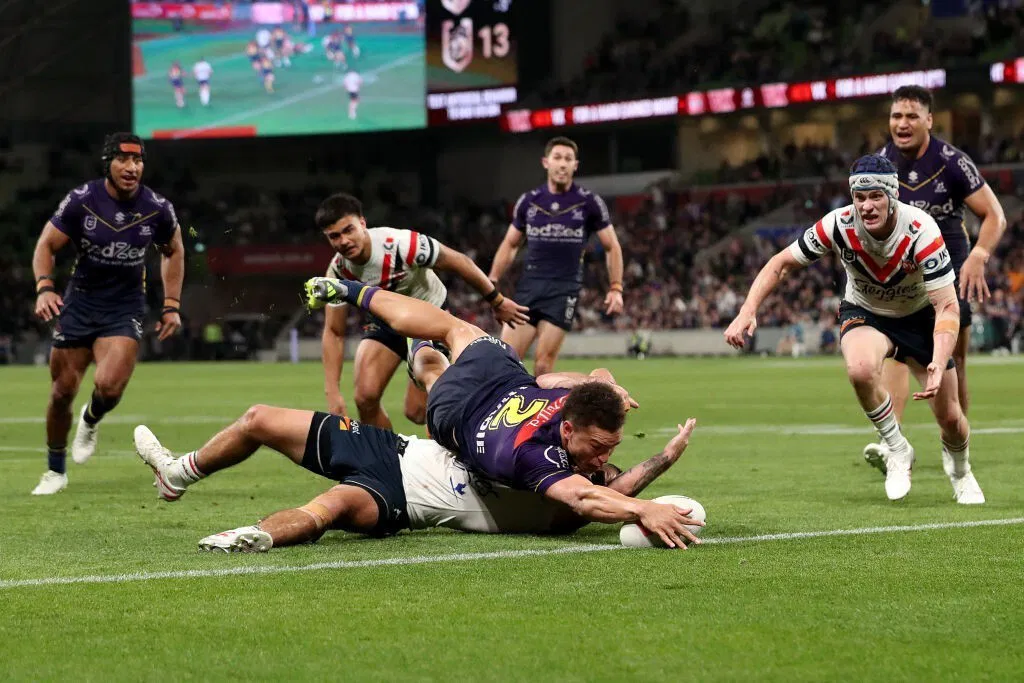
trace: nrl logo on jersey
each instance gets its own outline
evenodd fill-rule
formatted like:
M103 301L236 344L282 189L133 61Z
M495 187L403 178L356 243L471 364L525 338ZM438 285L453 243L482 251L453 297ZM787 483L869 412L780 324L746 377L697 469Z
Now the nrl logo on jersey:
M470 5L472 0L441 0L441 4L450 12L455 15L460 15Z
M97 226L97 221L96 217L92 215L87 215L83 220L83 227L85 231L93 231Z
M843 260L849 263L853 263L856 259L854 251L844 246L841 249L841 256Z
M442 22L442 62L454 72L461 72L467 68L473 59L473 23L471 18L463 18L457 22L452 20L446 20Z

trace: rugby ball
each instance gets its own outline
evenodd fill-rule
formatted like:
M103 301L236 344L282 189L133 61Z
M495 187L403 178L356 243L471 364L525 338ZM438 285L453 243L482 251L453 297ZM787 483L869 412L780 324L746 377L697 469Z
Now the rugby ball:
M666 547L660 536L648 530L640 524L636 523L623 524L620 530L620 541L622 545L627 547L650 548L655 547L662 548ZM653 499L654 503L671 504L683 509L693 509L688 516L692 519L706 522L706 513L704 507L697 501L685 496L675 495L668 495ZM705 527L692 525L687 527L694 535L699 537Z

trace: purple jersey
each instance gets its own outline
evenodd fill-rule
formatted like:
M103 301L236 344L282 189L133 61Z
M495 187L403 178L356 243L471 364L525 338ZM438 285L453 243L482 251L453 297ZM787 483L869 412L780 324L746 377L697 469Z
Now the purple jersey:
M934 218L952 255L966 257L969 243L963 223L963 205L966 198L985 185L985 181L972 160L961 150L931 135L930 142L921 158L908 159L890 142L880 152L897 166L900 183L899 200L923 210Z
M127 201L116 200L106 191L103 179L96 179L72 190L63 200L49 221L59 230L68 236L79 254L68 288L84 292L91 302L106 307L144 304L145 255L149 244L165 245L170 242L178 225L172 203L142 184L134 197Z
M610 225L610 217L607 206L599 196L573 183L565 193L553 194L545 184L520 196L513 211L512 225L526 234L527 246L523 277L544 280L568 281L578 284L582 282L584 249L590 235Z
M466 445L463 457L476 469L499 481L515 488L531 490L542 493L553 484L574 474L567 453L561 446L560 426L562 421L562 407L570 390L564 389L540 389L531 379L530 385L518 387L505 393L496 404L491 402L474 411L463 427L460 442Z

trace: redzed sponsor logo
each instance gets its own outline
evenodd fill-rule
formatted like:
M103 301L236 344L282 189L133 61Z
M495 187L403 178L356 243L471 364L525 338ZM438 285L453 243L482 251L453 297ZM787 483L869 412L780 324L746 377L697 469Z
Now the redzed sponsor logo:
M230 20L232 15L232 9L230 5L201 4L185 3L132 3L131 8L133 19L193 19L201 21L223 21Z

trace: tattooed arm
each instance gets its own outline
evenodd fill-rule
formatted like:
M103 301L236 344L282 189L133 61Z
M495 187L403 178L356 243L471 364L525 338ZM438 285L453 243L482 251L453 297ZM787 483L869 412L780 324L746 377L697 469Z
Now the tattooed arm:
M634 497L640 494L647 486L671 467L679 458L685 450L696 423L695 418L689 418L685 425L678 426L679 431L669 442L662 452L638 464L624 472L611 470L612 465L607 465L605 471L605 485L610 488L627 496Z

